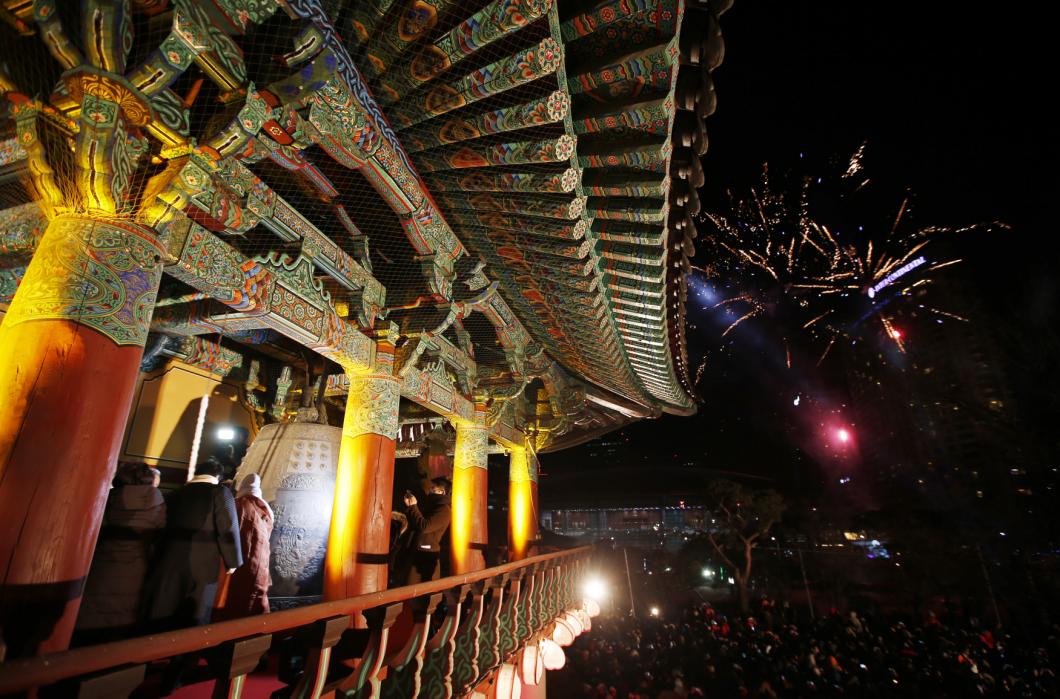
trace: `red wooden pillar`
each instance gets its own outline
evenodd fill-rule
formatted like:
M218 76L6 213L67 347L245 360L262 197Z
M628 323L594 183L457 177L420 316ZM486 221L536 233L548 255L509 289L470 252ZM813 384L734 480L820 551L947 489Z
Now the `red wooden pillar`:
M452 456L447 453L447 441L445 432L437 428L426 435L426 446L420 457L420 464L422 471L428 480L439 477L443 477L452 480L453 474Z
M364 375L351 374L336 476L334 502L325 561L324 596L328 601L386 589L390 521L400 390L400 380L392 375L393 347L381 342L377 345L376 373Z
M510 455L509 480L509 559L513 561L523 559L533 555L538 533L539 508L538 503L538 471L536 457L530 448L512 448Z
M489 429L480 422L458 422L454 458L452 504L452 521L450 533L453 573L458 574L485 569L485 551L488 540L487 519L487 499L488 489L487 474Z
M160 262L163 251L152 232L129 222L96 220L83 216L65 215L51 221L0 328L0 594L0 625L11 657L66 649L73 630L131 400L162 269Z
M451 480L453 475L453 464L452 459L446 452L445 445L443 440L433 439L428 442L427 462L428 466L427 470L430 478L444 477ZM435 446L439 442L443 443L439 446Z

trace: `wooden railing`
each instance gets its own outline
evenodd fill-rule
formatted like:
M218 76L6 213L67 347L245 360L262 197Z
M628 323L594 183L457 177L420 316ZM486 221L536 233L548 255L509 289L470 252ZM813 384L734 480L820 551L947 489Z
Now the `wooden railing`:
M343 696L434 697L464 696L489 678L491 672L539 634L547 632L555 617L580 604L579 581L591 549L585 547L538 556L462 575L274 613L0 663L0 697L45 689L41 696L69 696L81 699L126 697L144 684L148 664L184 654L207 652L216 680L213 697L240 697L246 677L269 653L274 676L287 686L282 695L313 699L336 689ZM438 606L445 597L444 613Z

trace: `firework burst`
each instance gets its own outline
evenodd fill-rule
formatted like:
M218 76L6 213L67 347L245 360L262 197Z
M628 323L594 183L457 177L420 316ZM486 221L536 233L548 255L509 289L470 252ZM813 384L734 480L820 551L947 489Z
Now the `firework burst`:
M935 242L953 235L974 230L1008 228L996 222L961 227L917 226L912 215L913 199L908 193L889 200L876 194L865 169L864 143L846 162L836 163L832 174L821 177L784 175L776 179L765 164L760 180L743 195L728 194L728 205L725 211L706 211L698 216L708 229L703 257L710 260L709 267L695 266L693 270L717 288L731 289L731 293L703 304L703 310L726 310L723 337L751 319L768 317L780 332L787 366L791 367L791 344L816 345L819 365L840 338L880 337L902 353L906 343L893 321L895 311L917 296L919 309L961 321L961 316L923 304L923 297L939 271L961 261L941 254Z

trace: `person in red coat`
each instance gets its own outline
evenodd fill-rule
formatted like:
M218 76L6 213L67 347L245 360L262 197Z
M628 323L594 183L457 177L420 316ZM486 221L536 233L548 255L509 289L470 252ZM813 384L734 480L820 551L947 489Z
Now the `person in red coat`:
M253 473L243 478L236 494L236 504L241 544L245 562L230 576L223 604L215 611L214 620L218 621L260 614L269 613L268 589L270 585L270 538L274 523L274 516L270 506L262 497L259 474Z

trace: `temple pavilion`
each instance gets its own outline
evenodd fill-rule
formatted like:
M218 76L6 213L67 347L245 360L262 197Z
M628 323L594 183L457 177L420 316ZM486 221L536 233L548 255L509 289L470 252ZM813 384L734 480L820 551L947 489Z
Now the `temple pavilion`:
M694 413L696 401L685 348L685 296L709 117L716 103L711 74L725 54L719 22L725 0L4 0L0 4L0 661L0 695L51 685L76 696L126 696L140 686L150 663L195 648L221 647L229 660L214 696L238 696L260 657L297 638L306 662L284 696L507 696L544 691L541 666L560 665L550 644L587 629L594 603L583 601L579 582L592 566L589 551L547 553L538 544L537 457L605 435L635 420ZM211 625L204 631L68 650L115 464L138 460L161 469L165 487L177 487L211 454L261 476L276 510L274 589L291 607L259 619ZM452 477L451 577L412 589L385 589L390 513L403 487L402 462L416 475ZM508 530L487 532L488 455L507 457Z

